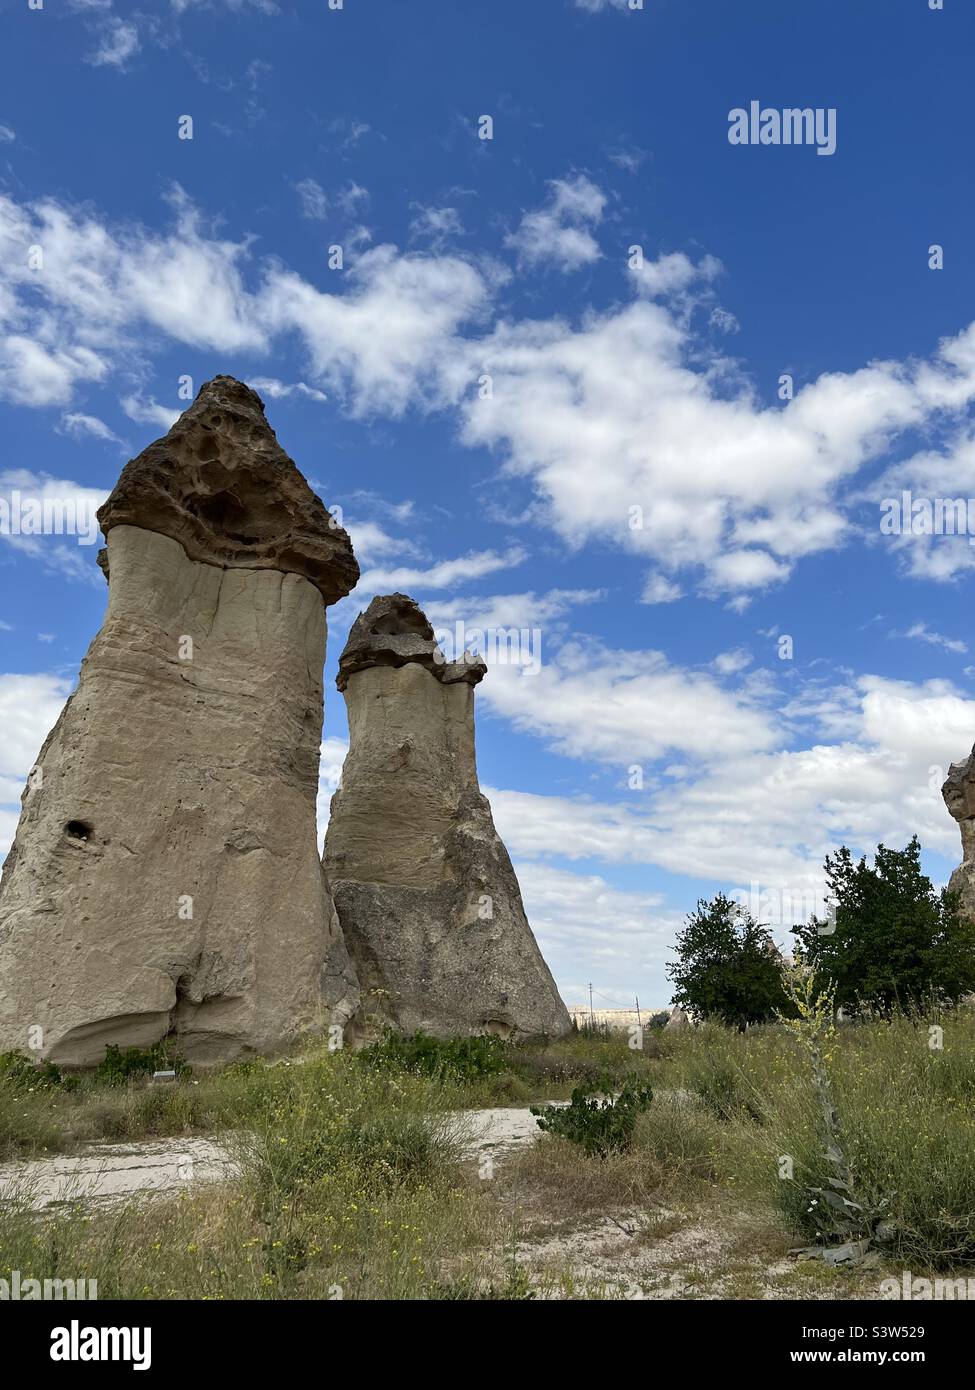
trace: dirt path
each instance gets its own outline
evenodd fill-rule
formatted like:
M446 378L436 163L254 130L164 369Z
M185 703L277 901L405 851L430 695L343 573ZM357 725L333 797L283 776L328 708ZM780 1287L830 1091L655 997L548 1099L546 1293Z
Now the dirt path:
M64 1201L121 1199L137 1193L178 1189L188 1182L218 1181L233 1175L234 1162L226 1146L206 1138L90 1145L81 1154L0 1165L0 1201L19 1197L38 1210ZM475 1160L485 1153L531 1144L539 1131L528 1108L497 1108L459 1112L472 1135L465 1147L465 1156Z
M195 1138L138 1143L90 1145L82 1154L0 1165L0 1200L20 1197L38 1210L59 1202L126 1197L138 1192L172 1189L189 1182L211 1181L226 1177L232 1170L231 1158L223 1147L207 1139Z

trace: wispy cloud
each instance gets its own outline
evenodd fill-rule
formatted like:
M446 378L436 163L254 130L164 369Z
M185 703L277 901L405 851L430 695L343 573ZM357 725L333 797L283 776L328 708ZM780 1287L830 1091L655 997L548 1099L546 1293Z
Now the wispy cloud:
M302 381L294 383L285 383L275 378L258 376L250 378L249 383L259 394L276 400L296 396L324 403L328 398L326 394Z
M371 569L362 574L355 592L357 598L368 592L381 593L398 589L409 590L443 589L522 564L528 555L523 549L516 547L503 552L489 550L469 553L464 556L438 562L425 568L401 567L390 569Z
M367 205L369 201L368 190L351 180L330 194L313 178L308 177L295 184L295 190L299 197L302 214L305 218L324 221L336 215L347 218L354 216L359 208Z
M97 47L85 57L85 61L94 66L107 66L122 70L139 51L141 46L139 31L135 23L112 16L105 20L98 37Z
M78 412L68 412L61 416L61 431L75 438L93 437L119 447L124 451L129 449L128 443L115 433L107 424L97 417Z
M918 622L902 634L905 638L919 640L953 653L963 654L968 651L967 644L961 640L950 638L928 628L924 622Z

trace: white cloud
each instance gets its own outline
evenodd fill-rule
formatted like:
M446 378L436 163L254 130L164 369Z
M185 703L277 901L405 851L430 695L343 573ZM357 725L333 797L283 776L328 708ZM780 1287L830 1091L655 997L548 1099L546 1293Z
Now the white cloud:
M641 998L641 1007L663 1006L671 995L662 971L675 933L684 915L662 908L659 895L619 890L599 876L578 874L546 864L515 864L529 921L564 999L571 1005L588 998L589 980L611 1000L631 1007L635 989L644 981L656 996Z
M701 572L704 591L746 594L787 578L795 559L841 544L847 524L837 501L840 488L867 462L881 456L895 436L946 409L957 409L975 398L975 354L967 351L971 330L941 345L932 360L914 364L876 363L849 374L825 374L782 407L761 406L746 383L733 379L723 361L716 376L698 346L692 359L690 329L663 305L643 299L607 314L589 314L577 329L559 320L500 324L468 354L471 367L491 374L492 397L468 396L462 401L465 443L498 449L510 474L530 477L541 499L546 519L571 546L600 538L652 559L672 583L683 569Z
M326 394L302 381L295 383L285 383L275 378L258 376L249 378L248 384L260 394L276 400L293 396L298 396L320 402L325 402L328 398Z
M0 821L0 854L5 854L12 840L19 815L18 801L28 774L35 764L45 738L56 722L71 688L71 683L59 676L51 674L23 675L3 673L0 677L0 727L5 732L0 744Z
M678 295L688 290L692 284L701 281L707 283L713 281L722 271L721 263L715 257L705 256L697 265L682 252L663 255L656 260L645 260L641 266L630 270L634 286L639 293L651 298Z
M0 541L22 554L70 577L101 582L100 572L93 563L99 534L96 512L108 496L106 491L22 469L0 471L0 500L3 504ZM48 530L37 535L38 517Z
M954 534L922 534L908 530L899 535L880 535L881 505L886 498L901 501L905 490L915 499L933 505L936 499L963 502L966 514L975 509L975 502L969 507L969 499L975 499L975 432L968 425L957 432L943 449L927 449L889 468L866 490L861 490L858 497L877 507L877 533L881 541L899 556L907 573L912 577L945 583L960 580L975 567L975 545L970 544L975 528L961 529ZM972 337L970 331L947 345L949 351ZM959 354L959 366L963 369L972 367L967 353Z
M12 142L17 138L13 128L4 124L0 124L0 143L8 143Z
M436 258L399 254L394 246L384 245L365 251L347 271L348 290L343 294L323 293L297 275L280 267L270 270L261 304L270 329L300 333L316 376L345 400L354 414L378 411L399 417L410 407L441 400L440 383L457 329L487 305L488 285L476 268L455 257Z
M0 856L5 857L14 839L19 819L19 812L11 806L0 805Z
M332 119L327 128L329 134L341 137L343 149L353 147L368 134L372 132L372 127L367 123L355 118L345 116Z
M76 438L90 436L119 446L124 450L128 449L128 444L112 431L108 425L98 418L79 412L68 412L61 417L61 426L63 431Z
M357 602L372 594L388 593L395 590L406 591L425 589L446 589L463 582L517 566L526 558L525 552L517 547L505 552L489 551L471 552L464 556L437 562L426 568L400 567L386 570L372 569L362 574L354 596Z
M366 189L352 180L338 189L330 196L315 179L309 177L298 182L295 186L301 205L302 215L306 218L314 220L327 220L335 211L345 217L353 216L360 205L369 203L369 194Z
M243 288L239 265L247 246L208 238L196 213L178 190L173 196L175 227L160 237L132 227L113 234L86 213L70 211L51 199L25 207L0 194L0 306L8 305L0 323L0 395L25 405L67 405L77 382L104 380L122 353L132 354L136 329L148 328L196 347L231 351L263 347L267 340L252 301ZM33 269L28 255L32 247L40 247L44 263Z
M426 239L438 248L449 239L463 235L464 229L459 213L452 207L436 207L411 204L416 213L410 224L411 240Z
M640 799L634 796L631 804L593 801L587 798L536 794L486 787L484 792L489 798L500 835L513 855L533 859L556 855L570 860L595 859L607 864L631 862L650 864L654 862L661 836L651 819L639 811Z
M751 664L752 660L751 654L746 649L739 648L719 654L712 663L719 675L730 675L738 673Z
M924 622L917 622L903 634L904 638L919 640L954 653L963 654L968 650L966 643L959 639L953 639L934 631L929 630Z
M410 539L393 535L377 522L369 520L360 520L344 517L342 524L351 536L356 556L360 562L367 560L371 561L380 557L399 554L414 555L418 553L420 547Z
M740 324L735 315L719 306L712 310L709 322L717 331L729 334L734 334L740 332Z
M12 333L0 339L0 394L16 404L31 406L64 405L70 400L78 382L103 380L107 372L107 364L94 351L79 345L64 349L49 347L20 334Z
M0 725L4 730L4 738L0 742L0 776L11 778L22 785L35 761L46 736L56 721L73 684L57 674L32 675L0 674Z
M637 147L618 149L609 153L609 158L612 163L630 173L636 173L647 156L647 152Z
M317 804L318 840L320 853L324 848L324 839L330 817L330 807L331 797L340 785L341 775L348 749L348 741L331 735L325 739L321 746L321 755Z
M674 602L684 595L680 585L659 574L649 574L646 580L640 602L648 605Z
M229 351L266 349L268 340L242 283L240 263L246 254L246 246L207 238L200 219L181 193L174 199L178 214L176 234L160 238L145 237L126 246L120 269L120 293L136 313L173 338L199 347Z
M136 395L130 395L122 399L121 404L126 415L137 423L157 426L167 432L183 412L178 409L158 404L153 396L147 401Z
M360 205L366 205L370 200L369 191L352 180L337 191L335 198L335 202L340 211L347 216L353 215Z
M753 883L773 895L762 911L772 922L789 924L823 908L823 858L844 842L856 852L871 853L879 842L901 847L916 832L924 848L954 858L960 857L957 828L945 809L939 790L951 762L964 758L975 737L975 702L945 681L911 683L864 675L849 691L826 692L818 705L810 700L804 711L813 741L804 747L746 748L727 720L723 732L716 726L708 750L667 728L663 735L688 761L660 774L647 760L643 783L613 802L491 789L490 796L500 833L516 857L597 859L605 863L638 863L712 882L716 890L749 892ZM843 739L837 743L815 742L815 733L831 731L837 705L848 710ZM606 749L618 761L642 762L637 750L641 731L636 727L626 745ZM593 757L596 751L579 740L560 749L577 757ZM561 707L552 724L565 720L568 704L556 686L548 697ZM789 720L780 718L778 743L783 744ZM597 693L610 700L616 691L604 687ZM580 705L578 718L592 718L590 710ZM654 712L666 716L666 705L657 701ZM782 710L795 723L800 710Z
M544 207L524 214L517 230L505 238L505 245L516 252L519 265L526 268L541 266L567 272L575 270L598 259L601 253L590 228L600 222L606 202L605 196L593 182L583 175L574 175L566 179L551 181L549 199Z
M542 594L531 592L503 595L459 597L426 603L425 611L434 629L449 628L460 621L467 629L534 629L553 624L560 627L557 621L579 605L596 603L605 597L604 590L568 590L554 589Z
M173 10L179 14L188 11L194 6L203 7L223 4L233 12L240 12L253 8L266 14L275 14L279 12L279 6L272 0L170 0Z
M306 178L295 185L301 204L302 215L306 218L314 220L325 220L329 212L329 202L324 190L318 182L312 178Z
M673 753L699 758L755 755L782 742L777 720L755 698L727 691L708 673L683 670L670 665L661 653L611 650L599 644L572 640L549 654L537 674L521 674L516 668L500 666L490 671L479 690L493 712L511 720L516 728L542 737L551 748L564 755L626 768L634 764L646 764Z
M716 557L711 564L710 573L718 588L734 590L762 588L787 578L791 567L777 560L766 551L752 549L730 550Z
M861 471L907 431L931 425L950 427L975 397L975 326L942 343L929 359L872 363L854 372L823 374L785 403L765 406L736 366L700 339L693 328L695 284L710 284L718 262L671 253L630 278L636 300L580 319L505 320L483 327L504 274L494 263L441 253L402 253L389 244L365 250L324 291L275 260L254 261L251 240L220 240L177 191L171 231L104 227L88 212L73 211L51 200L27 207L0 196L0 395L24 405L67 407L78 384L101 379L164 340L222 352L268 353L283 338L294 338L307 357L307 389L326 392L352 415L400 417L409 410L457 410L464 444L497 450L506 473L528 479L536 494L531 520L550 525L567 544L610 543L653 564L644 601L671 601L694 577L699 593L728 596L738 608L760 590L783 582L799 559L844 544L852 531L845 510ZM916 573L947 580L975 563L967 538L893 538ZM597 221L606 198L590 180L580 175L556 182L542 217L572 231ZM933 451L901 466L902 476L923 480L975 475L975 443L965 435L944 456ZM44 270L30 270L27 253L36 244L44 250ZM493 381L488 397L472 389L484 373Z
M86 57L85 61L94 66L110 66L123 69L131 58L140 50L139 30L134 23L113 16L104 20L97 48Z

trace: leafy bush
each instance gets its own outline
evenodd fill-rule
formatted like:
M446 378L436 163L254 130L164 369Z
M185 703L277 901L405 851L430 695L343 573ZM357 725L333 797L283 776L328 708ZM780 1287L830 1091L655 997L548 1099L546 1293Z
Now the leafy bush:
M763 1114L740 1070L722 1058L703 1054L690 1065L687 1072L688 1085L709 1112L719 1119L726 1121L744 1115L761 1124Z
M356 1056L361 1062L381 1070L388 1069L460 1084L468 1084L486 1077L499 1075L510 1066L511 1046L495 1035L486 1035L449 1039L438 1039L418 1031L410 1037L389 1032L379 1041L361 1050Z
M639 1086L631 1080L625 1083L615 1098L607 1086L598 1088L582 1086L574 1089L568 1106L530 1107L541 1130L564 1138L582 1147L588 1154L602 1157L629 1149L638 1115L648 1109L652 1103L653 1093L649 1085Z
M37 1090L51 1089L75 1090L80 1084L80 1080L72 1076L65 1076L56 1065L48 1061L36 1063L19 1053L7 1052L0 1055L0 1082L5 1082L17 1091L30 1092Z
M256 1145L247 1141L248 1166L266 1195L293 1197L342 1172L362 1183L363 1189L390 1181L423 1181L455 1155L437 1086L425 1078L388 1074L358 1065L356 1056L339 1053L311 1059L299 1067L277 1068L274 1087L264 1092L250 1120L256 1131Z
M148 1049L131 1046L121 1050L116 1044L108 1044L104 1058L94 1070L93 1078L96 1083L112 1086L122 1086L133 1080L164 1070L175 1070L177 1076L189 1073L190 1067L163 1041Z

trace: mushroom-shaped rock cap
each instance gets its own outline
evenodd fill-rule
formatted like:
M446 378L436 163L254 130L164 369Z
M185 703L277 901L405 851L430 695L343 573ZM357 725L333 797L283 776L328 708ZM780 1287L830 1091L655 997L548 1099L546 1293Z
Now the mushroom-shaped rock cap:
M972 753L965 761L951 765L942 788L942 794L947 808L952 817L958 821L975 818L975 747Z
M113 491L97 514L105 535L116 525L131 525L166 535L180 542L190 559L225 568L272 569L304 576L320 590L327 605L345 596L358 581L359 571L349 536L335 521L281 445L267 421L261 398L245 384L229 376L218 376L203 385L195 400L167 433L125 466Z
M345 690L350 677L359 671L378 666L398 667L414 662L422 665L445 684L466 681L474 686L486 674L487 666L479 656L465 651L457 662L447 662L435 639L434 631L425 615L413 599L400 593L374 598L365 611L361 612L353 625L340 661L337 683L339 690Z

